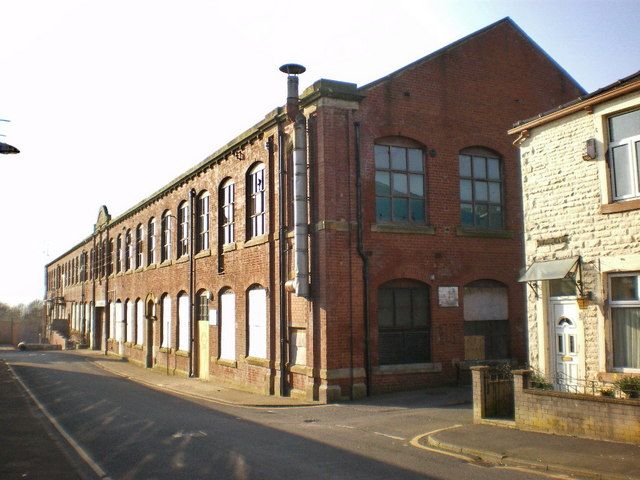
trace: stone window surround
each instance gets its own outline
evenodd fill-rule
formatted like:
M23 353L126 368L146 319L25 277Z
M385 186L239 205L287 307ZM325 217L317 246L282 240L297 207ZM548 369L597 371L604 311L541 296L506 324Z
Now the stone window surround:
M632 210L640 209L640 198L635 199L614 201L611 183L610 170L607 155L609 141L608 130L608 118L614 115L623 113L630 110L640 108L640 99L636 94L632 93L619 99L596 106L593 111L595 136L597 146L598 178L599 176L601 203L600 212L603 214L617 213Z

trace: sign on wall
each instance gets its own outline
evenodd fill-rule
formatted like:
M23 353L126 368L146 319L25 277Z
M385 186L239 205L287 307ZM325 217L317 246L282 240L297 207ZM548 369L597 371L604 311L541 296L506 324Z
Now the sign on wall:
M458 286L438 286L438 291L439 307L458 307Z

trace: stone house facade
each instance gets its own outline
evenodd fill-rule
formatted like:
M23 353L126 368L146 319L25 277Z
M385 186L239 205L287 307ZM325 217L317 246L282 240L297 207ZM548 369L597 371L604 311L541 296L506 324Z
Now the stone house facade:
M551 376L567 389L580 389L583 380L612 380L621 373L640 374L640 163L640 72L527 121L521 122L508 133L516 135L520 147L524 217L526 264L528 269L520 280L529 282L528 306L529 358L532 366Z
M317 80L297 98L297 77L304 69L295 65L282 66L288 74L289 101L174 181L115 218L103 206L92 234L46 266L48 324L51 330L67 330L78 342L169 373L210 378L269 394L298 395L326 402L384 391L452 383L471 364L493 360L525 360L524 287L517 282L522 252L521 190L517 150L505 132L514 121L569 100L583 92L576 82L507 17L366 86L328 80Z

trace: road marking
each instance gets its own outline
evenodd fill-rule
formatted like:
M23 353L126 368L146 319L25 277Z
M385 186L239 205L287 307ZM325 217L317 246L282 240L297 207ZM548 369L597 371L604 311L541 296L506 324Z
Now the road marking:
M355 427L353 426L346 425L336 424L336 427L338 427L350 429L355 429Z
M86 450L85 450L68 434L64 428L53 416L42 403L38 400L34 394L18 375L12 367L7 363L9 369L13 375L41 411L49 421L68 443L93 471L103 480L111 480L109 476L106 473L89 454Z
M406 438L391 435L379 432L374 432L376 431L372 432L377 435L378 435L390 438L392 439L404 441L405 439Z
M449 456L463 460L469 462L475 462L477 459L471 456L446 451L426 446L419 443L419 440L430 435L443 431L461 427L463 426L459 424L435 430L422 434L420 434L413 438L410 442L411 445L417 448Z

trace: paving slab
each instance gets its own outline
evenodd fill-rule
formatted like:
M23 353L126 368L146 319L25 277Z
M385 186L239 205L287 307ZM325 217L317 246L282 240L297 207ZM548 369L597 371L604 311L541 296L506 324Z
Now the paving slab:
M421 439L421 443L446 450L479 458L485 461L506 465L526 467L576 475L583 478L610 479L640 479L640 445L585 439L581 438L525 431L497 426L471 424L449 429L438 432Z
M282 397L274 395L263 395L252 392L240 390L218 382L214 378L207 380L186 377L164 372L160 369L150 369L116 356L106 355L102 352L93 350L72 350L63 353L81 356L99 367L112 373L149 386L178 394L229 405L272 408L283 407L306 407L316 405L323 405L317 402L288 397Z

